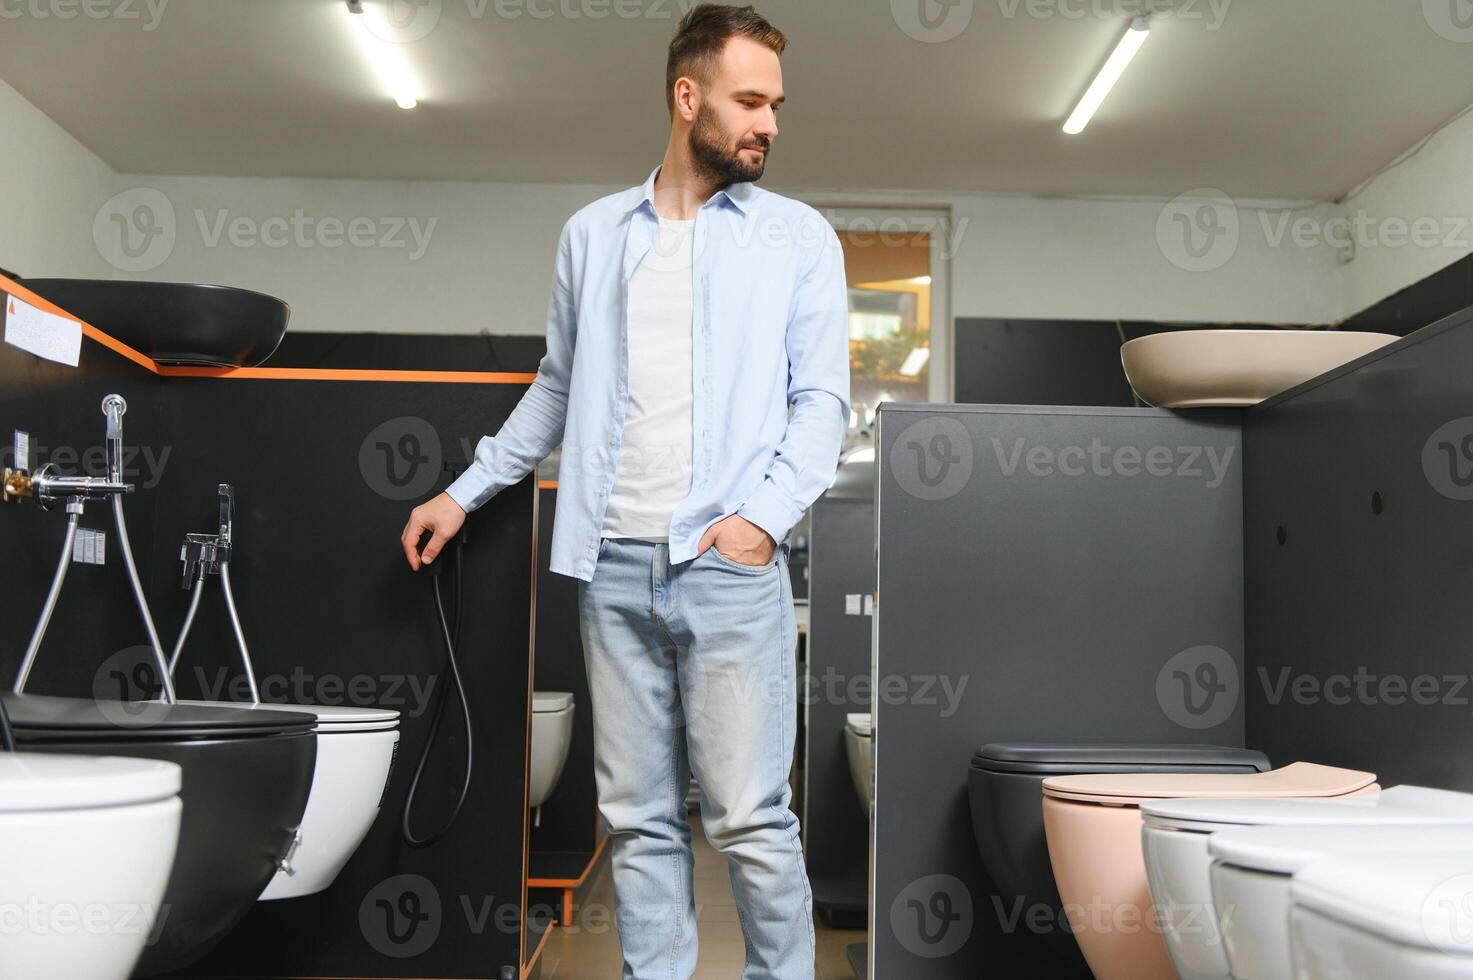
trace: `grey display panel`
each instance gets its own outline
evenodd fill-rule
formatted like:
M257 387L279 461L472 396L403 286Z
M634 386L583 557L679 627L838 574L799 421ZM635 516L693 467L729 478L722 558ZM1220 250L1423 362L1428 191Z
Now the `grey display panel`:
M847 714L868 711L873 616L866 611L865 598L874 594L874 503L868 499L835 499L825 496L812 507L810 619L808 654L806 747L805 852L816 904L820 911L862 909L866 903L869 824L851 778L844 730Z
M1472 310L1455 315L1247 413L1244 423L1248 491L1246 501L1247 630L1252 656L1246 678L1249 738L1276 759L1300 758L1376 771L1383 785L1413 783L1473 791L1473 771L1466 764L1473 700L1466 638L1473 622L1473 418L1473 314Z
M1007 740L1187 742L1243 745L1244 719L1239 691L1216 689L1240 675L1243 662L1242 451L1237 411L1176 413L1151 409L886 404L880 414L878 478L878 591L873 709L877 755L877 812L872 841L871 975L882 977L1026 977L1056 962L1017 910L997 902L977 856L966 795L968 764L979 744Z

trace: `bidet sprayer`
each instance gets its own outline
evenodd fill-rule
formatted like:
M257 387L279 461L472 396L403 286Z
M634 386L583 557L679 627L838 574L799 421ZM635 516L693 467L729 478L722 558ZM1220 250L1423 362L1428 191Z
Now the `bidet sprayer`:
M260 704L261 700L251 657L235 601L230 573L230 563L233 553L234 490L230 484L218 484L219 520L217 534L188 533L179 555L184 566L183 587L193 592L185 619L167 664L170 675L174 672L197 613L207 576L220 575L227 609L237 643L252 704Z
M155 662L160 674L164 702L175 703L174 689L160 641L137 570L124 517L122 495L134 491L134 484L123 482L123 439L122 418L128 408L122 396L115 393L105 396L100 407L106 420L108 472L106 477L56 475L53 464L44 464L32 475L29 470L29 436L16 432L14 466L3 470L3 499L6 503L32 497L43 511L62 501L68 517L62 551L46 601L21 664L13 690L23 692L58 601L71 561L81 516L88 501L111 498L118 543L133 594L147 633Z
M117 481L121 479L123 466L122 435L122 417L127 411L126 401L120 394L112 393L104 397L101 404L102 411L107 421L106 428L106 443L108 476L110 480Z

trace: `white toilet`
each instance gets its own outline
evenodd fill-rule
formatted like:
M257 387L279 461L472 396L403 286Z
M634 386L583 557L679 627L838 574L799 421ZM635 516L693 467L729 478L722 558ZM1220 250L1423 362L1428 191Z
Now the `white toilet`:
M151 935L174 863L181 819L181 768L162 760L0 751L0 945L0 975L35 980L127 980Z
M1266 908L1260 895L1240 903L1214 906L1209 843L1218 832L1249 826L1349 826L1422 827L1473 820L1473 795L1418 787L1398 787L1375 794L1326 800L1281 798L1189 799L1154 801L1142 805L1142 844L1152 900L1158 906L1167 949L1181 980L1246 980L1247 975L1232 971L1225 946L1220 915L1230 930L1273 929L1276 913ZM1287 905L1280 901L1278 916L1282 920Z
M568 756L571 744L575 706L573 693L564 692L536 691L533 696L533 708L531 734L529 788L528 793L529 807L538 808L551 796L559 780Z
M310 794L293 847L259 898L265 900L292 898L314 894L330 886L370 830L379 812L399 740L399 711L360 706L228 702L231 708L305 712L316 716L317 749ZM216 705L227 702L181 699L176 703L190 705Z
M1302 980L1468 980L1473 977L1473 846L1430 852L1400 853L1383 837L1384 850L1351 858L1328 859L1307 866L1295 875L1291 888L1290 928L1295 978Z
M298 843L259 898L266 900L291 898L314 894L329 887L365 838L379 813L400 739L398 711L368 707L313 705L271 705L264 706L277 710L299 708L316 714L317 751L312 788L299 832Z
M1249 827L1225 830L1212 835L1210 846L1213 901L1232 975L1243 980L1290 980L1294 977L1289 926L1292 875L1312 864L1331 858L1377 855L1392 847L1399 853L1453 853L1473 845L1473 822L1390 826L1377 823ZM1401 786L1382 795L1415 788Z
M858 800L867 819L872 812L874 780L874 761L872 745L872 713L847 713L844 733L847 758Z

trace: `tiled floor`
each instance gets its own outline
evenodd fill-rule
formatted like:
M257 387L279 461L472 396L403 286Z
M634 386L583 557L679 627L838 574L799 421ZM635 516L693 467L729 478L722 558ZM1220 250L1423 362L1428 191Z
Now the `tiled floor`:
M613 921L613 891L606 850L596 877L578 897L579 906L573 928L555 928L542 954L542 977L551 980L619 980L622 962L617 934ZM694 885L699 937L699 961L692 980L739 980L744 959L744 945L730 888L725 859L707 843L697 818L691 818L695 858ZM825 927L821 919L816 923L818 980L853 980L854 974L845 956L845 946L865 939L863 930L836 930Z

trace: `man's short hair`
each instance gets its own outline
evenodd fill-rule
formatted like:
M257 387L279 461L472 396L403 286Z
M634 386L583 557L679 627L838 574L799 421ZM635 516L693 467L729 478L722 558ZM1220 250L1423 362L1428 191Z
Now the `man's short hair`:
M764 45L781 56L787 44L786 37L750 6L702 3L696 5L683 17L669 46L666 85L667 107L673 117L674 107L673 86L680 77L689 76L704 86L709 86L718 60L727 42L734 37L746 37Z

